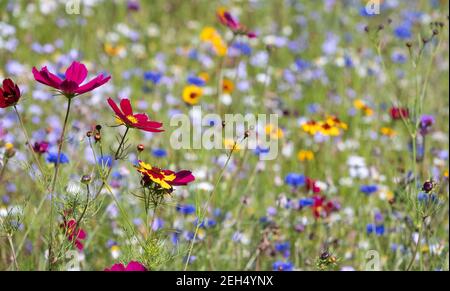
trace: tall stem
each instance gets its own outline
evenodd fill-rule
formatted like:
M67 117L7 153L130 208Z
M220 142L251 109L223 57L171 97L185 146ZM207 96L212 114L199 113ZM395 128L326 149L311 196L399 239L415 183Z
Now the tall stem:
M187 270L191 255L192 255L193 246L194 244L202 221L206 215L207 210L212 199L220 182L231 159L233 153L236 149L237 147L237 143L235 143L229 154L226 162L220 173L220 174L216 182L212 191L209 196L207 201L203 209L200 217L198 217L197 223L193 238L190 244L187 258L185 264L184 271L186 271Z
M417 254L421 246L422 232L422 227L420 226L418 231L419 231L418 239L416 244L415 249L412 256L411 260L406 269L406 271L410 271L411 269L414 264Z
M120 153L123 146L125 142L127 134L128 134L129 130L129 128L127 127L125 132L120 143L119 144L118 149L117 149L115 154L114 155L114 160L117 161L120 157ZM106 176L103 180L102 184L94 197L94 200L98 196L106 185L108 179L112 171L112 165L111 165ZM95 151L94 154L95 156Z
M59 141L58 151L57 156L57 161L56 159L54 174L50 190L50 226L48 254L48 262L49 270L53 269L52 268L53 262L52 244L53 246L53 236L54 202L54 194L56 183L58 177L60 161L62 149L64 143L65 133L69 117L72 99L68 97L67 107L62 132Z
M26 130L22 119L21 116L18 111L16 106L13 107L19 121L20 126L23 133L25 137L26 143L31 154L36 163L37 166L42 175L44 175L43 169L38 158L37 157L33 148L30 141L28 134Z
M8 240L11 250L12 259L14 264L15 270L18 271L19 269L18 263L17 261L17 257L15 251L14 245L12 240L12 236L10 235L8 235Z

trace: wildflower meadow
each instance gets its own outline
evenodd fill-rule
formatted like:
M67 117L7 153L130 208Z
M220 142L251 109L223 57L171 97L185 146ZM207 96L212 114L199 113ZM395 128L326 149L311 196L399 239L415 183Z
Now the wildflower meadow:
M127 0L0 0L0 271L436 271L449 271L449 2L444 0Z

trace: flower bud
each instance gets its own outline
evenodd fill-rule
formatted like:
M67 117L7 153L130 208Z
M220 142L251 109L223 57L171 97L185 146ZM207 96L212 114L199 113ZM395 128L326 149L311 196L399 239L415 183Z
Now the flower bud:
M91 176L89 175L84 175L83 177L82 175L81 182L82 183L86 185L90 184L91 180Z

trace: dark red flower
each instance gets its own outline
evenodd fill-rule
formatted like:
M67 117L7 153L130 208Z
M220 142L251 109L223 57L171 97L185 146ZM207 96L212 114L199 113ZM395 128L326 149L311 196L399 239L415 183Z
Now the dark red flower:
M306 177L306 188L308 191L312 191L314 193L320 193L321 191L320 186L319 188L316 184L316 181L308 177Z
M5 108L16 105L19 100L21 96L21 93L19 87L10 79L4 79L2 85L0 88L0 108Z
M43 84L54 88L59 91L64 95L71 98L91 91L103 85L108 82L111 78L110 76L106 77L102 74L99 75L90 81L84 84L82 83L85 81L88 74L88 71L85 65L78 62L73 62L70 66L65 73L65 79L63 80L54 74L48 71L47 67L44 67L39 71L34 67L32 72L34 76L35 80Z
M115 264L109 268L107 268L103 271L110 272L144 272L149 270L141 263L135 261L131 261L127 266L125 266L121 263L117 264Z
M77 227L77 223L75 219L71 219L67 222L65 219L64 222L61 226L65 231L65 234L67 238L70 242L73 242L77 249L81 251L84 247L82 240L86 239L87 235L85 231L79 227Z
M331 213L336 211L339 210L339 205L336 203L332 201L328 201L327 202L326 197L318 195L317 195L313 197L314 203L312 208L313 212L313 215L316 219L321 218L327 218Z
M401 120L402 118L406 119L409 118L409 110L406 108L392 107L390 110L390 115L393 120Z
M48 152L49 147L49 143L45 141L40 141L42 142L35 142L34 146L33 144L33 148L34 152L35 152L39 154L44 154Z
M108 103L115 113L119 123L124 125L130 128L136 128L144 131L151 132L163 132L164 130L160 128L164 125L162 123L150 120L146 114L134 114L132 109L131 104L129 99L122 99L120 103L120 109L118 106L110 97Z

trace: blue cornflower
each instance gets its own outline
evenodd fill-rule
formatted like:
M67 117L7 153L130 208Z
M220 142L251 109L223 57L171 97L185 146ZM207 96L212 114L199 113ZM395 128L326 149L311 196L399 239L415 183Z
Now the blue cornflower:
M156 149L152 150L153 157L154 156L158 158L163 158L167 156L167 151L163 149Z
M293 187L299 187L305 185L305 183L306 179L304 175L295 173L289 173L285 178L285 183Z
M193 49L189 52L190 53L188 55L189 59L193 60L197 60L199 56L199 54L197 50Z
M194 76L190 76L189 78L188 76L187 82L192 85L199 86L197 87L202 87L206 85L206 83L204 79Z
M52 163L56 164L58 159L58 154L56 153L49 153L46 160L47 160L48 163ZM68 164L69 162L69 160L67 156L63 153L60 154L59 164Z
M422 192L419 192L418 197L419 202L424 203L433 202L437 202L437 196L434 194L428 194L424 192L420 191Z
M107 166L108 168L112 167L113 160L112 156L106 155L108 156L103 156L98 158L98 161L97 161L99 165L103 166Z
M293 269L293 264L290 262L289 262L278 261L273 264L273 271L292 271Z
M177 212L181 213L185 215L189 215L195 213L196 209L194 205L177 205L176 208Z
M281 243L276 243L275 246L275 250L278 252L285 252L290 250L290 243L288 242L283 242Z
M353 60L352 59L349 55L345 55L344 57L345 67L348 68L353 68L354 66Z
M297 59L295 62L296 66L299 71L303 71L309 68L310 67L310 63L307 61L301 59Z
M374 233L378 236L380 236L384 235L385 231L385 228L383 224L377 225L372 224L368 224L366 227L366 231L369 235Z
M408 23L403 23L405 24L398 26L399 27L395 28L394 33L396 37L402 40L409 39L412 37L411 25Z
M144 73L144 78L146 81L150 81L154 84L156 85L159 84L163 76L163 74L158 72L148 71Z
M398 52L394 52L391 57L392 61L395 63L400 64L404 64L407 60L407 58L405 54Z
M312 206L314 205L314 199L310 198L303 198L299 200L299 204L300 208L302 208Z
M366 194L366 195L370 195L378 191L378 186L376 185L363 185L360 187L360 191Z
M247 44L243 42L237 42L233 44L233 48L239 50L242 55L250 56L252 53L252 48Z
M270 148L264 148L260 146L257 146L255 150L254 149L254 154L258 156L269 153L270 152Z

